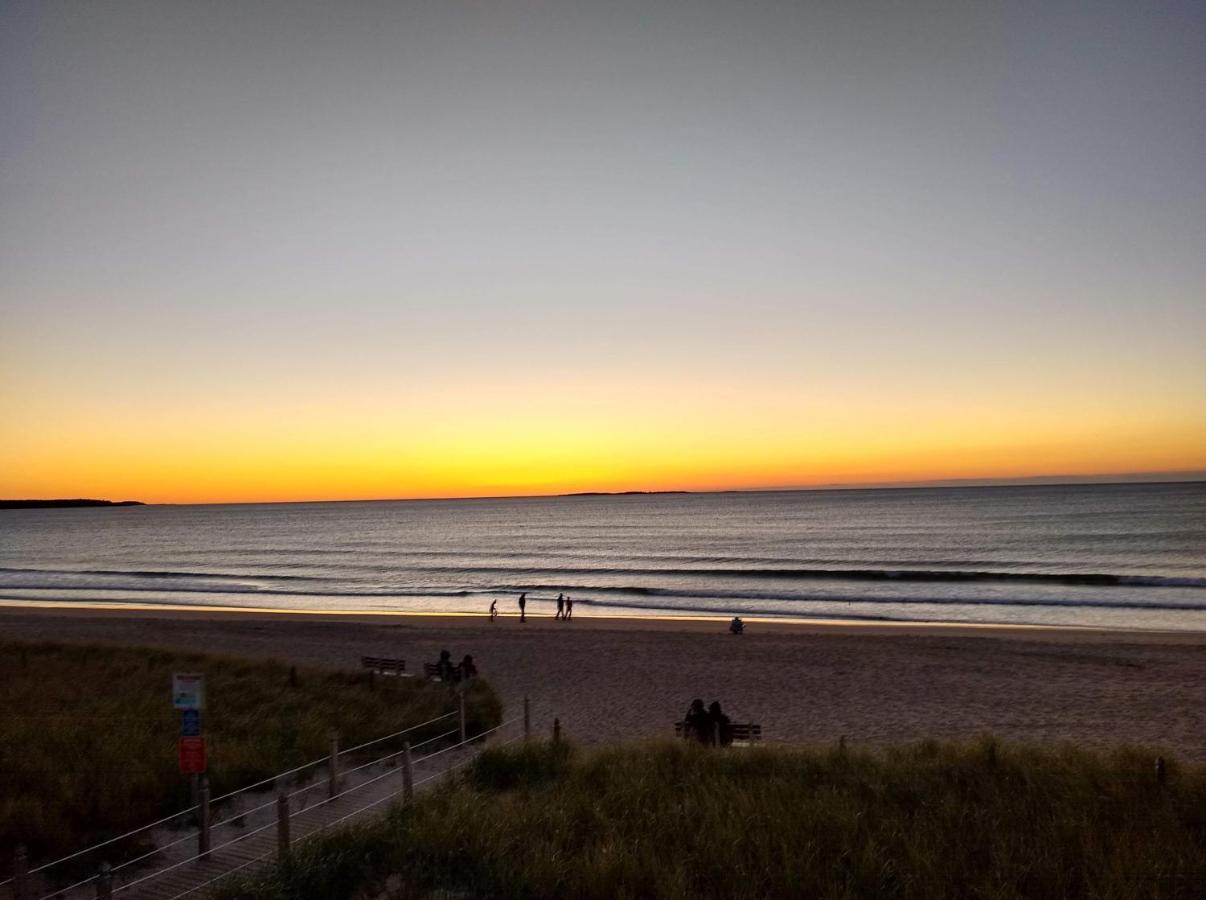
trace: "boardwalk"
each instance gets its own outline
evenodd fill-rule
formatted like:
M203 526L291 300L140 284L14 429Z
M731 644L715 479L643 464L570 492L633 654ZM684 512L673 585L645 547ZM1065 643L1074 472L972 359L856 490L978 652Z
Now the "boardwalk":
M201 856L196 821L174 823L146 832L155 849L112 868L107 893L103 878L93 875L68 884L50 882L51 872L35 872L28 877L21 900L79 900L109 896L123 900L163 900L202 895L231 873L252 871L277 859L280 845L280 796L285 796L290 847L332 827L380 816L406 793L407 768L398 746L388 747L388 751L365 762L359 762L340 773L333 797L326 768L312 765L289 773L291 780L280 779L278 791L267 785L264 790L239 792L212 804L209 853ZM455 728L428 741L426 746L416 745L411 754L412 789L416 792L429 788L475 757L484 747L507 744L524 735L518 716L485 733L458 744ZM0 899L18 898L15 883L0 885Z

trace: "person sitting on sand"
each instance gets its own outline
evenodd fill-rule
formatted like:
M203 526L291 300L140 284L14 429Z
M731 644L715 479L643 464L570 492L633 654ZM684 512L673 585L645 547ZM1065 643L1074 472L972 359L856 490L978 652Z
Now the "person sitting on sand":
M477 670L472 655L466 653L460 665L461 678L467 680L477 676Z
M734 617L731 622L729 630L733 634L743 634L744 628L744 623L740 617Z
M456 667L452 664L450 651L446 649L441 651L437 667L437 671L441 680L445 682L451 682L455 680L456 674Z
M693 739L706 744L711 742L711 722L702 700L698 698L692 701L688 711L684 718L684 738Z
M712 731L711 736L712 742L718 746L730 746L732 742L731 720L724 714L718 701L714 701L708 708L708 715Z

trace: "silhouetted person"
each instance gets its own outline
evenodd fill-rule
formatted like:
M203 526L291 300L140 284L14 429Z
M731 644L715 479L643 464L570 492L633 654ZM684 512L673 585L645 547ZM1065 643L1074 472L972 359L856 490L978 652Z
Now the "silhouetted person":
M556 602L557 608L557 612L555 616L558 619L563 618L565 611L565 600L563 594L559 593Z
M714 701L708 708L708 716L710 721L711 733L710 737L712 742L719 746L729 746L732 742L731 722L728 716L724 714L718 701Z
M521 616L521 622L526 622L526 592L520 594L518 601L518 604Z
M452 664L450 651L445 649L441 651L437 667L437 671L441 680L445 682L452 682L455 678L455 666Z
M732 634L743 634L744 628L744 623L740 617L734 617L730 624L729 629Z
M466 654L463 659L460 665L461 675L462 679L468 680L477 676L477 670L471 655Z
M489 616L491 621L494 621L497 617L497 600L493 599L489 609Z
M684 719L684 737L698 741L706 744L711 742L711 722L702 699L693 700Z
M565 599L565 612L564 619L568 620L572 618L573 608L573 598L567 595Z

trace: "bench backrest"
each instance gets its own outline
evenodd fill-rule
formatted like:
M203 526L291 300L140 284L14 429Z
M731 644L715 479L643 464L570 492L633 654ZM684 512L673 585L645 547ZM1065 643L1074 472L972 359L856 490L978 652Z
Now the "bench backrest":
M729 729L731 738L734 743L747 743L760 742L762 738L762 725L755 723L740 723L730 722ZM676 737L684 737L686 727L685 722L679 721L674 723Z
M392 671L403 672L405 669L405 660L402 659L362 656L361 661L362 667L382 671Z
M439 663L424 663L424 674L429 679L441 679L440 667ZM461 666L457 664L452 666L452 681L459 681L461 677Z

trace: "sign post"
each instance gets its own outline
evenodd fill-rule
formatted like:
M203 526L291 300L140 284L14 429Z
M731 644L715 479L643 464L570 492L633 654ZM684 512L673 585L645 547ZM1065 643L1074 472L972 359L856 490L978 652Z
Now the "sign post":
M204 676L198 673L174 673L172 686L173 706L181 712L181 727L178 749L179 768L181 773L196 776L207 772L205 740L202 731L202 710L204 706Z

